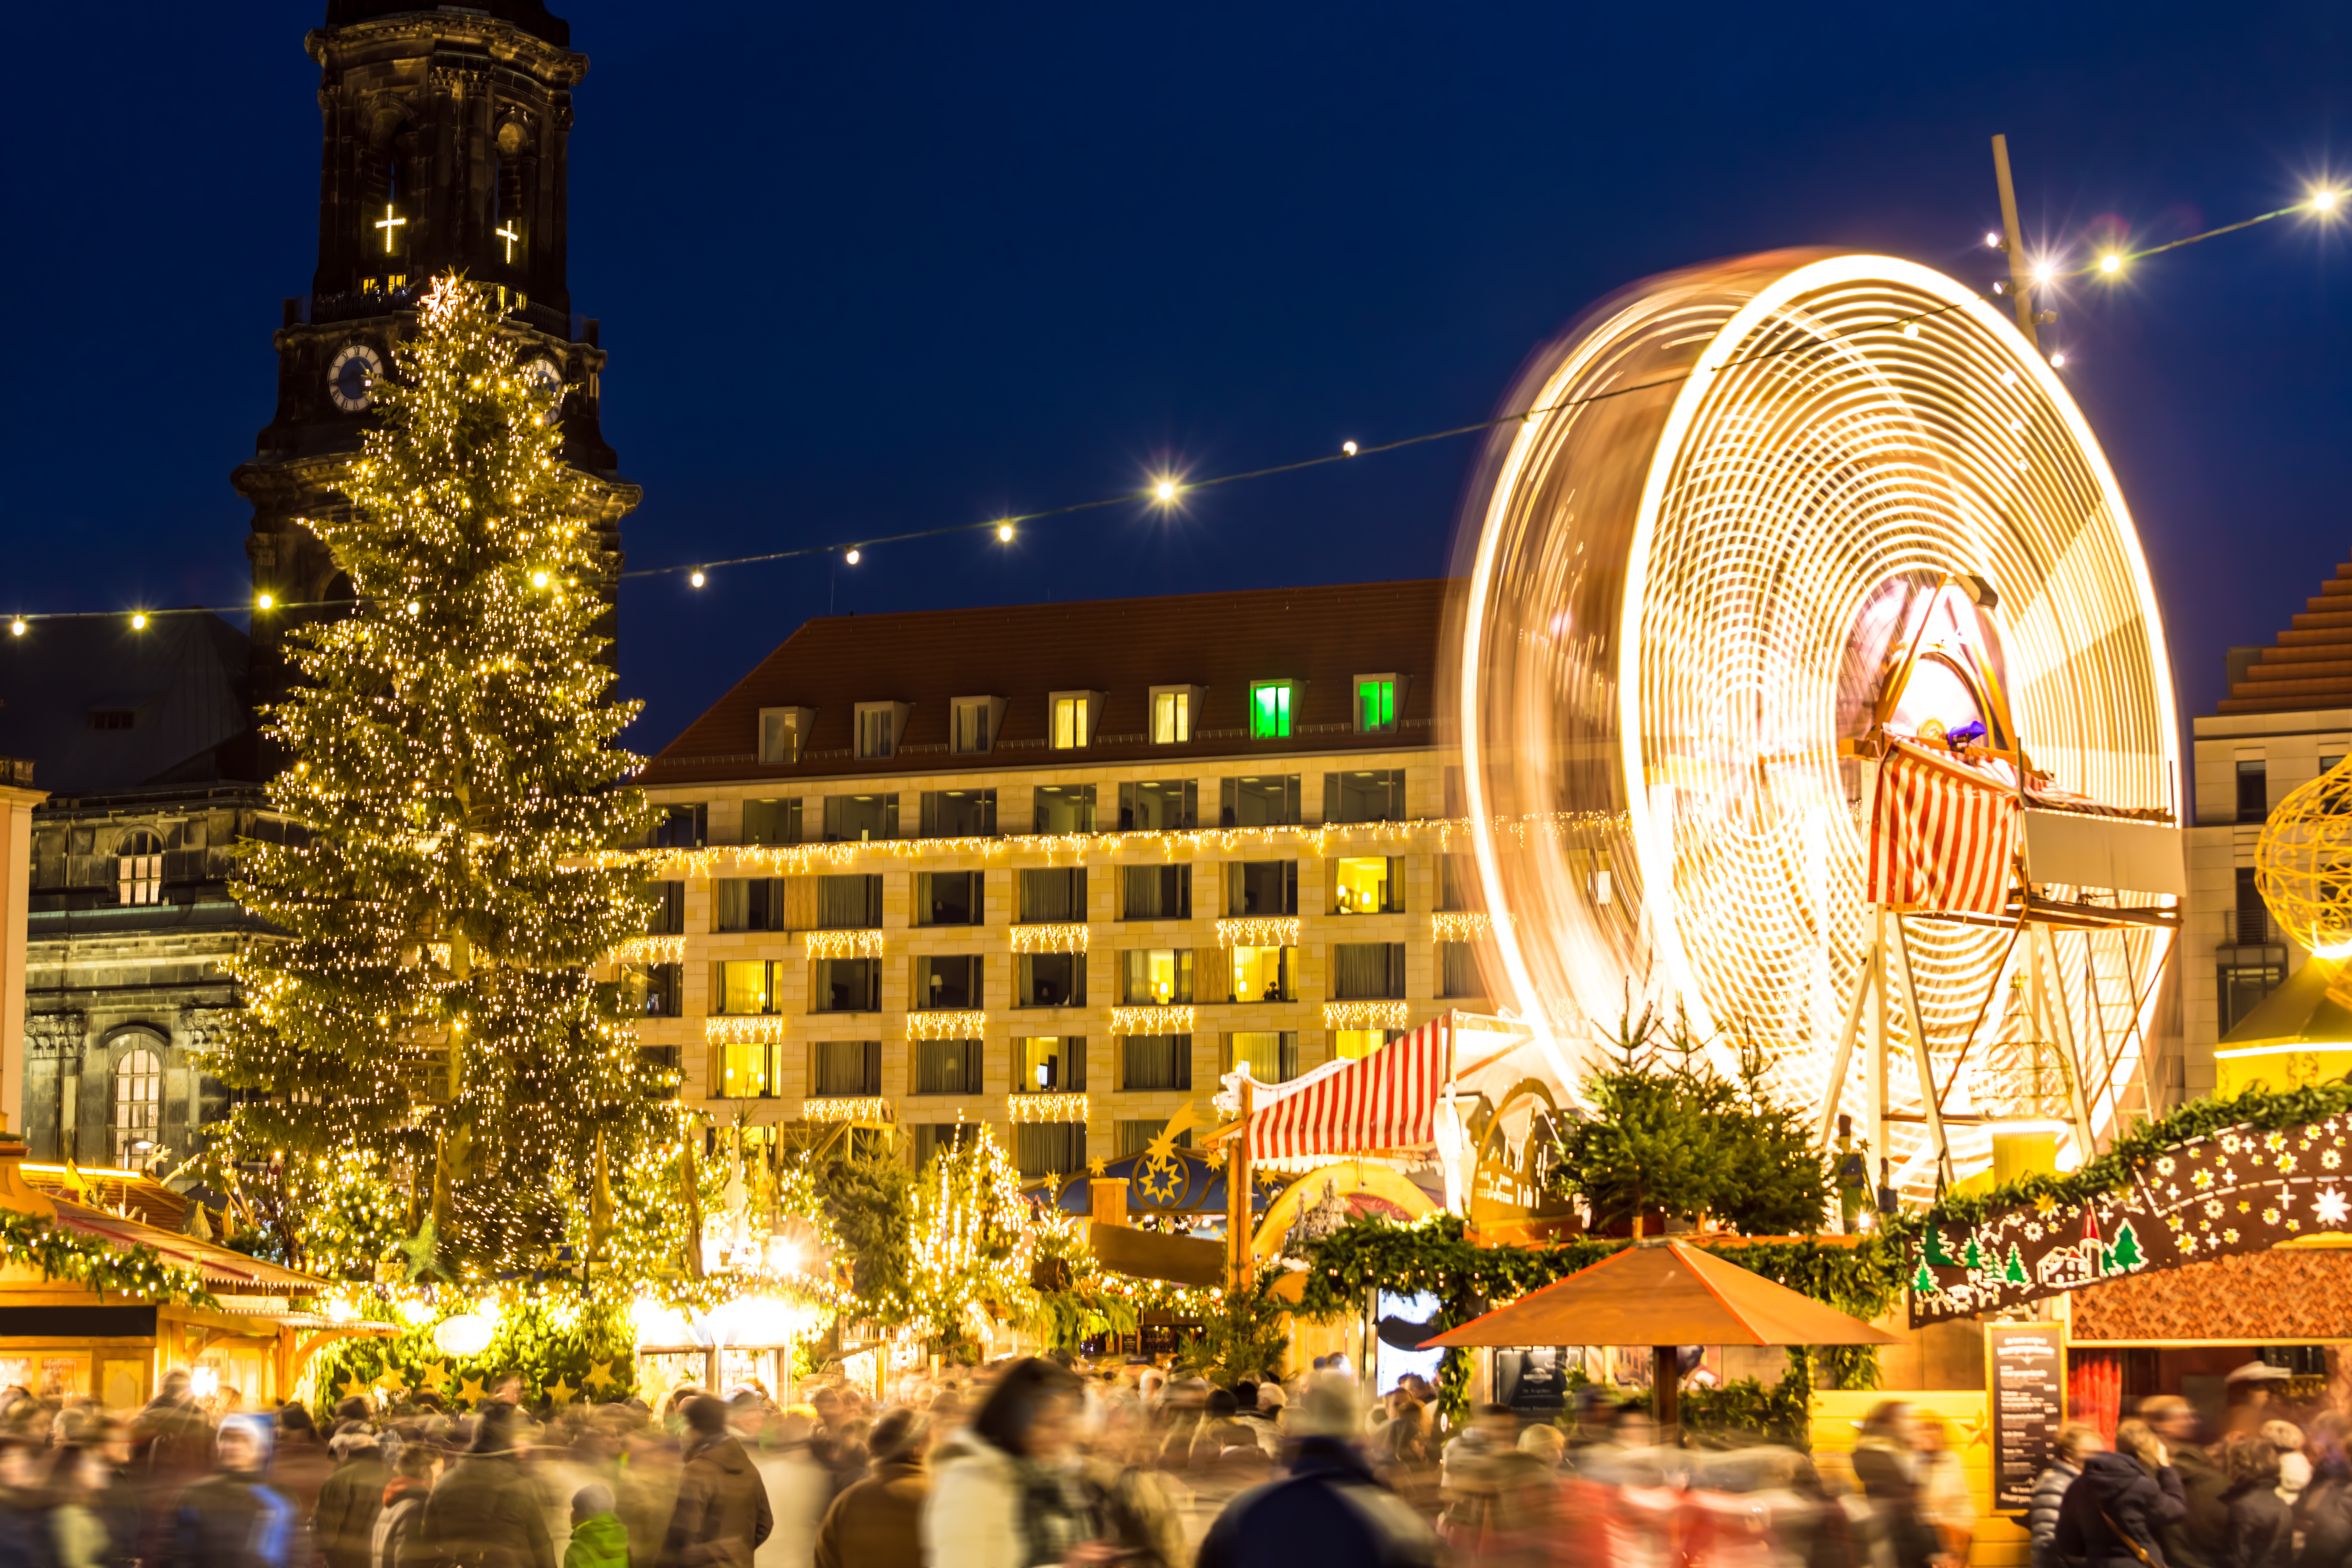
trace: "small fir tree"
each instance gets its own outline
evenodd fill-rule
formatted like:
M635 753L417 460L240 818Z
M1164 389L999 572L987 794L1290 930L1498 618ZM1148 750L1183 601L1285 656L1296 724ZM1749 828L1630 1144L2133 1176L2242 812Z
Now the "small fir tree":
M1940 1288L1924 1259L1919 1265L1910 1284L1914 1292L1922 1295L1932 1294Z
M2030 1284L2030 1279L2023 1261L2020 1247L2013 1242L2008 1253L2003 1274L2004 1280L2011 1285L2022 1286Z
M2135 1228L2127 1218L2121 1225L2106 1255L2105 1272L2112 1273L2128 1272L2140 1267L2145 1261Z
M1987 1260L1979 1237L1975 1233L1970 1232L1963 1255L1963 1264L1973 1275L1981 1271L1987 1267Z
M245 1167L281 1156L294 1258L326 1272L374 1272L401 1237L407 1267L494 1272L531 1268L554 1244L601 1242L614 1215L611 1193L677 1144L615 994L587 973L646 922L639 861L616 850L643 837L656 814L625 781L639 763L614 743L637 705L613 701L598 626L607 571L581 479L562 464L551 405L480 289L454 277L435 285L375 394L380 416L345 487L351 509L308 521L352 585L351 613L288 634L297 679L267 722L293 762L270 785L271 802L295 826L289 841L248 846L236 896L285 934L255 946L236 966L251 1003L234 1019L219 1073L242 1090L220 1152Z
M1931 1223L1926 1228L1924 1238L1924 1256L1927 1263L1939 1268L1952 1268L1960 1266L1949 1254L1940 1228Z

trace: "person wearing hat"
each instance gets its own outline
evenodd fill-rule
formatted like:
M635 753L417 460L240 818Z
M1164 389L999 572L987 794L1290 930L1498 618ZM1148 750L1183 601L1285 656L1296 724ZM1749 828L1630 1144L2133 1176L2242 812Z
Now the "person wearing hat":
M765 1484L740 1440L728 1430L729 1407L717 1398L699 1396L686 1405L688 1432L677 1500L662 1552L661 1568L751 1568L757 1547L769 1537L774 1526Z
M321 1486L310 1519L313 1542L326 1559L327 1568L367 1568L376 1518L390 1475L375 1435L361 1423L343 1423L327 1446L337 1465Z
M163 1559L169 1568L296 1568L299 1523L295 1503L263 1479L274 1447L275 1423L268 1416L243 1415L226 1417L215 1437L216 1471L184 1491L174 1510Z
M932 1481L927 1460L932 1429L930 1415L908 1406L898 1406L886 1413L870 1431L868 1444L873 1473L843 1491L833 1502L817 1531L814 1555L814 1568L923 1568L921 1519Z

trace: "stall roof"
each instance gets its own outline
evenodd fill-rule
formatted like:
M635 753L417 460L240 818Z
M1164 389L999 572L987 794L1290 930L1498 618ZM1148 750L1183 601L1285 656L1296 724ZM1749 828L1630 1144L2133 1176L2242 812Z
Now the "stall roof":
M226 1287L242 1291L283 1295L310 1294L331 1289L331 1282L219 1246L52 1194L58 1223L74 1231L126 1247L143 1245L155 1250L166 1262L194 1271L209 1287Z

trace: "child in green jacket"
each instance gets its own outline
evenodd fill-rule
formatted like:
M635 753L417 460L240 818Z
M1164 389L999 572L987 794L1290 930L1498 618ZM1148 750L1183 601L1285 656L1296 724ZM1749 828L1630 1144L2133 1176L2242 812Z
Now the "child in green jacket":
M631 1568L627 1531L616 1514L614 1492L603 1484L593 1484L579 1489L572 1502L572 1536L564 1556L562 1568Z

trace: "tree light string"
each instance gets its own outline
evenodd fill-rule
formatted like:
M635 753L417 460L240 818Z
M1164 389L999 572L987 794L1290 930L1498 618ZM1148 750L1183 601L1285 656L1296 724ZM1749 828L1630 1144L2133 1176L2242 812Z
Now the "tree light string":
M618 581L686 575L698 589L719 569L816 556L837 556L855 566L866 548L985 531L1011 543L1020 526L1128 504L1169 505L1186 493L1239 484L1495 430L1499 427L1679 383L1694 373L1686 371L1663 378L1590 392L1467 423L1374 443L1344 442L1340 450L1203 479L1157 477L1140 491L1129 491L1024 513L711 560L629 570L615 574ZM2333 216L2340 202L2337 192L2321 189L2309 199L2188 237L2137 250L2105 249L2083 266L2069 268L2042 268L2035 276L2040 286L2086 277L2116 278L2126 265L2297 214ZM230 605L199 605L135 610L24 611L11 617L8 630L20 636L39 621L131 616L135 629L164 616L272 613L350 607L351 600L280 601L265 592L251 602ZM1910 328L1968 304L1966 300L1931 307L1874 327ZM1726 371L1795 351L1796 344L1765 349L1713 368ZM1979 302L2002 293L1998 287L1974 294Z

